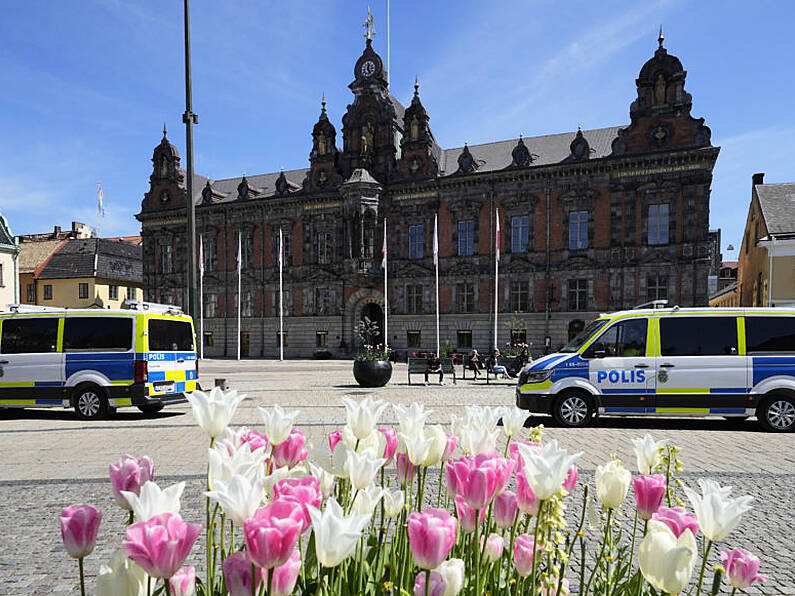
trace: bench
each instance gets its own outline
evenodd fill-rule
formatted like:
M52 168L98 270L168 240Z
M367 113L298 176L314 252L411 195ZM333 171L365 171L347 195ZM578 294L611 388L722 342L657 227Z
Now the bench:
M409 357L407 369L408 373L408 384L411 385L411 374L419 374L424 376L427 366L428 358L419 358ZM438 358L445 376L452 376L453 382L456 385L456 374L452 358ZM430 373L434 375L438 373Z
M505 367L509 375L517 376L519 372L518 358L514 357L498 356L497 360L497 364ZM488 369L486 371L486 377L487 385L490 381L490 376L496 380L497 375Z

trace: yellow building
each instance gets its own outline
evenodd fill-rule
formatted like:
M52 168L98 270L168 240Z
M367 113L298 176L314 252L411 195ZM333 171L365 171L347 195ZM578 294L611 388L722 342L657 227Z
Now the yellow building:
M709 307L735 307L739 306L739 298L737 288L737 282L732 282L731 284L719 290L710 297L709 302Z
M739 306L795 306L795 183L773 184L764 184L764 174L753 174L752 195L738 262L738 290Z

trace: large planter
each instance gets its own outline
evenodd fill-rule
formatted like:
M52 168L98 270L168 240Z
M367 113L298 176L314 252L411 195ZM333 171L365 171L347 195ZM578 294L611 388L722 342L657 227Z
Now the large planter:
M390 380L392 372L392 366L389 361L381 360L376 360L372 361L354 361L354 366L353 370L354 376L359 385L365 387L380 387L385 385Z

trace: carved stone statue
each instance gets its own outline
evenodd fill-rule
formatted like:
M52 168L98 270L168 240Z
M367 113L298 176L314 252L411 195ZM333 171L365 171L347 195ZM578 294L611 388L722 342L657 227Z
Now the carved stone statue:
M321 132L317 138L317 149L319 155L325 155L327 152L327 142L325 134Z
M666 97L665 99L666 84L662 73L659 73L655 82L654 93L655 104L659 105L660 104L665 103Z
M168 161L167 159L164 155L161 159L160 164L160 176L165 178L168 174Z
M374 138L374 131L373 127L372 122L368 120L366 124L362 130L361 145L361 149L362 153L368 153L373 150Z
M420 125L419 120L416 115L412 119L410 125L410 137L411 141L415 141L419 140L420 133L419 128L420 130Z

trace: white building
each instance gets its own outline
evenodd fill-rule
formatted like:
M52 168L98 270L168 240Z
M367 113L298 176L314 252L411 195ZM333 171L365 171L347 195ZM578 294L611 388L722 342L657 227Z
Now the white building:
M18 265L18 257L20 250L17 241L13 235L6 218L0 213L0 310L4 310L8 304L19 302Z

